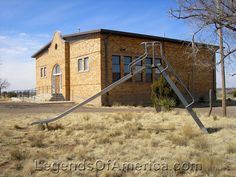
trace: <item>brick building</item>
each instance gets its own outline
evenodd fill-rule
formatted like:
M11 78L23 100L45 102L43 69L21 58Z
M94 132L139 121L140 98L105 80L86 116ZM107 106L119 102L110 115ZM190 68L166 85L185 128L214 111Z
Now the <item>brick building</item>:
M116 80L124 76L128 71L128 64L138 56L143 55L143 48L140 43L146 41L159 41L162 43L164 52L166 57L183 80L189 90L193 93L196 100L201 99L207 99L209 88L216 92L216 79L214 67L210 67L215 61L215 51L210 50L209 47L217 48L215 46L204 44L198 44L200 50L197 54L197 59L193 60L190 54L190 42L186 41L161 37L132 33L102 29L61 36L60 32L55 32L52 40L46 45L32 56L36 61L36 87L38 96L48 95L48 98L59 95L63 96L65 100L80 102L98 92ZM120 85L108 93L92 101L92 104L100 105L125 104L139 105L150 104L150 85L157 76L155 72L150 69L146 69L145 71L135 76L131 79ZM146 63L152 63L151 59L147 58ZM145 63L140 63L142 65Z

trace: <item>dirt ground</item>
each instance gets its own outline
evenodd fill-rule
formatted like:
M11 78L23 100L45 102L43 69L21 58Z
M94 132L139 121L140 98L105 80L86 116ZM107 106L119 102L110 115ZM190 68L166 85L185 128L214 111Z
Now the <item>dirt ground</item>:
M0 113L9 113L9 112L13 114L26 113L53 113L57 114L62 112L75 105L74 103L69 103L71 102L65 103L25 103L19 102L21 103L7 102L0 102ZM155 109L151 107L144 107L122 106L106 107L102 107L86 106L81 108L80 108L74 112L82 112L87 113L92 112L90 113L97 112L108 112L106 113L113 112L126 112L128 108L130 112L155 112ZM236 106L228 106L227 109L227 113L228 117L236 117ZM194 110L202 114L206 114L207 115L209 111L209 108L204 105L205 106L200 106L198 105ZM214 116L222 116L222 110L220 106L215 106L217 107L213 107L212 114ZM175 110L181 111L185 111L185 109L183 108L175 108Z

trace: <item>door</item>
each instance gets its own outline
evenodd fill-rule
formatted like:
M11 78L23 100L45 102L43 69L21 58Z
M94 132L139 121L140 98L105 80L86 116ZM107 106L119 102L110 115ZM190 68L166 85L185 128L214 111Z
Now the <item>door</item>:
M58 94L60 93L60 75L56 75L58 76L55 76L55 93Z

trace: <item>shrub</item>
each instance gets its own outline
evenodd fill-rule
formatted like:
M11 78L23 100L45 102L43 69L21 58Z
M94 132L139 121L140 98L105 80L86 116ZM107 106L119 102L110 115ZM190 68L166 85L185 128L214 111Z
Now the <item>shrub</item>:
M7 92L6 96L10 98L13 97L17 97L17 94L14 92Z
M159 106L160 106L162 111L170 111L172 107L173 107L177 104L176 103L175 99L167 97L162 98L156 99L156 103L155 104Z
M14 149L14 150L10 152L11 159L14 160L20 160L18 161L23 160L26 158L26 153L21 151L17 149Z
M176 105L176 102L177 100L174 92L166 81L163 76L161 76L157 79L159 80L154 81L152 85L151 86L151 98L153 105L156 109L157 112L159 112L163 106L164 110L170 110L170 108Z
M234 90L233 93L233 97L236 97L236 90Z

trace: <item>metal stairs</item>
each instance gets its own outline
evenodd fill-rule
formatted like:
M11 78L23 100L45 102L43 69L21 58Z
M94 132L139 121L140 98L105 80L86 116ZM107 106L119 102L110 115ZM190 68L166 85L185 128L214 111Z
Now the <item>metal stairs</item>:
M55 121L62 118L68 114L79 108L100 96L108 92L114 88L115 87L123 83L131 78L145 69L150 68L154 69L156 68L163 76L172 88L180 100L199 127L202 131L204 133L208 133L207 129L204 126L194 111L193 112L192 106L194 102L194 98L183 82L169 63L166 58L164 54L163 55L162 43L158 41L154 41L152 42L144 42L140 44L144 46L144 54L139 57L133 61L129 64L129 74L126 75L117 81L106 87L96 94L90 97L84 101L70 108L64 112L52 118L36 121L32 123L31 124L31 125L40 124L46 124L48 127L48 123ZM167 72L167 71L174 75L177 80L191 98L192 100L189 104L186 99L174 82L171 79ZM136 66L138 63L143 61L147 58L145 57L150 57L151 55L153 60L152 65ZM155 59L158 54L159 54L159 56L163 62L159 64L155 64ZM152 51L150 56L149 52L150 54L150 49ZM156 51L154 50L157 49Z

